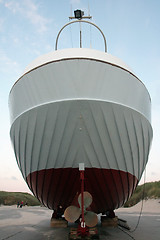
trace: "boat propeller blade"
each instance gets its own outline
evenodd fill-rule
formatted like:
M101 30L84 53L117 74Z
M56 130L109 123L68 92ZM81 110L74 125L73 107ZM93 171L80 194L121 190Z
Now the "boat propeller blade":
M84 219L86 226L90 227L94 227L98 222L98 218L96 213L90 211L86 211L86 207L87 208L91 205L92 201L92 197L90 193L89 192L85 192L83 193L84 203ZM78 202L80 206L80 208L77 207L72 205L72 206L67 207L64 213L65 219L69 222L75 222L80 216L82 212L81 207L81 193L78 198Z
M84 209L85 209L91 205L92 201L92 197L90 193L89 192L85 192L83 193L84 199ZM78 198L78 202L81 208L81 193Z
M71 206L67 207L64 213L65 219L69 222L74 222L80 217L81 213L81 209L75 206Z
M84 218L86 226L90 227L94 227L98 222L98 218L96 213L90 211L86 211L84 215Z

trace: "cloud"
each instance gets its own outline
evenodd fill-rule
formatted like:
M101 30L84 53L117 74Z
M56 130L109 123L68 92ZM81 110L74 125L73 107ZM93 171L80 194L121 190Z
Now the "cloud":
M50 21L42 16L38 13L38 9L37 7L32 1L28 0L26 1L24 1L28 3L29 1L28 10L27 12L26 10L26 15L27 17L31 22L33 24L37 27L38 27L38 31L43 33L44 32L47 30L47 25ZM27 4L26 5L27 7Z
M23 8L21 7L19 3L13 0L14 1L9 1L4 3L5 7L12 11L14 14L18 12L22 12Z
M35 4L34 1L29 0L25 0L18 2L15 0L10 0L12 1L5 2L5 7L7 8L15 14L19 13L24 17L28 19L36 28L39 33L44 33L46 30L47 32L47 26L50 21L50 20L42 16L38 11L38 5Z
M14 176L12 176L11 179L15 181L19 180Z
M2 31L3 27L4 19L0 18L0 31Z
M19 74L20 72L21 74L22 70L20 66L19 63L18 63L7 56L7 55L1 48L0 50L0 70L1 74L6 74L11 73L17 75L18 78Z
M13 42L16 44L18 44L20 42L19 38L15 37L12 37Z
M79 4L81 0L70 0L70 3L73 4Z

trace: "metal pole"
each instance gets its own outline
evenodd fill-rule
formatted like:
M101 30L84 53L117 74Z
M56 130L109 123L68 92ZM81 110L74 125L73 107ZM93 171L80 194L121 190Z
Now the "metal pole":
M81 21L80 23L80 48L82 48L82 36L81 25Z
M80 178L81 180L81 202L82 216L82 220L81 225L82 235L85 231L85 227L84 214L84 169L85 171L84 163L79 163Z
M84 171L80 171L81 185L81 201L82 215L82 222L81 227L85 228L84 215Z

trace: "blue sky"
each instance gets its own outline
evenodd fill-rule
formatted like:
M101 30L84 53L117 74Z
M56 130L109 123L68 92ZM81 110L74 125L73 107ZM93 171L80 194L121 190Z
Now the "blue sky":
M147 181L153 181L160 180L160 149L159 145L160 141L160 48L160 0L61 0L57 1L53 0L0 0L0 79L1 83L0 92L0 109L1 113L0 136L0 190L15 191L29 191L25 183L17 166L13 151L11 146L9 134L10 126L8 104L8 98L9 92L13 84L20 76L27 65L38 56L54 50L56 37L58 32L63 25L69 21L67 16L71 15L71 10L80 9L84 10L87 15L89 4L90 13L93 17L92 21L98 25L103 31L107 39L107 45L109 53L118 57L131 67L136 74L145 84L151 96L152 102L152 122L154 134L154 138L147 168ZM90 47L90 43L93 47L104 52L104 47L103 40L99 32L92 27L89 27L82 25L83 35L83 47ZM59 41L58 48L74 47L78 47L77 34L77 26L73 26L66 28L60 37Z

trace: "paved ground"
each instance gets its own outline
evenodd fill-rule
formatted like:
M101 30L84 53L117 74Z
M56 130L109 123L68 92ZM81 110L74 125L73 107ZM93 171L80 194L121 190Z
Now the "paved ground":
M50 219L52 211L42 207L24 207L21 209L14 206L0 206L0 240L7 240L5 239L14 240L41 240L45 239L64 240L68 239L69 226L68 228L60 228L54 229L50 227ZM122 239L125 240L133 239L138 240L160 240L160 200L149 200L144 203L143 213L138 227L136 231L132 233L126 230L125 231L118 228L103 228L99 226L100 239L105 240L105 239L112 240ZM131 208L126 209L122 208L117 210L116 213L117 216L128 221L129 226L133 229L136 225L138 220L139 214L141 207L141 202L135 206Z
M160 240L160 199L156 199L158 200L152 200L144 201L142 214L138 227L135 232L131 233L128 234L130 234L137 240ZM125 209L127 208L122 208L117 210L116 213L120 218L127 220L128 223L132 230L134 229L137 223L142 204L141 205L141 202L135 206L131 208Z

